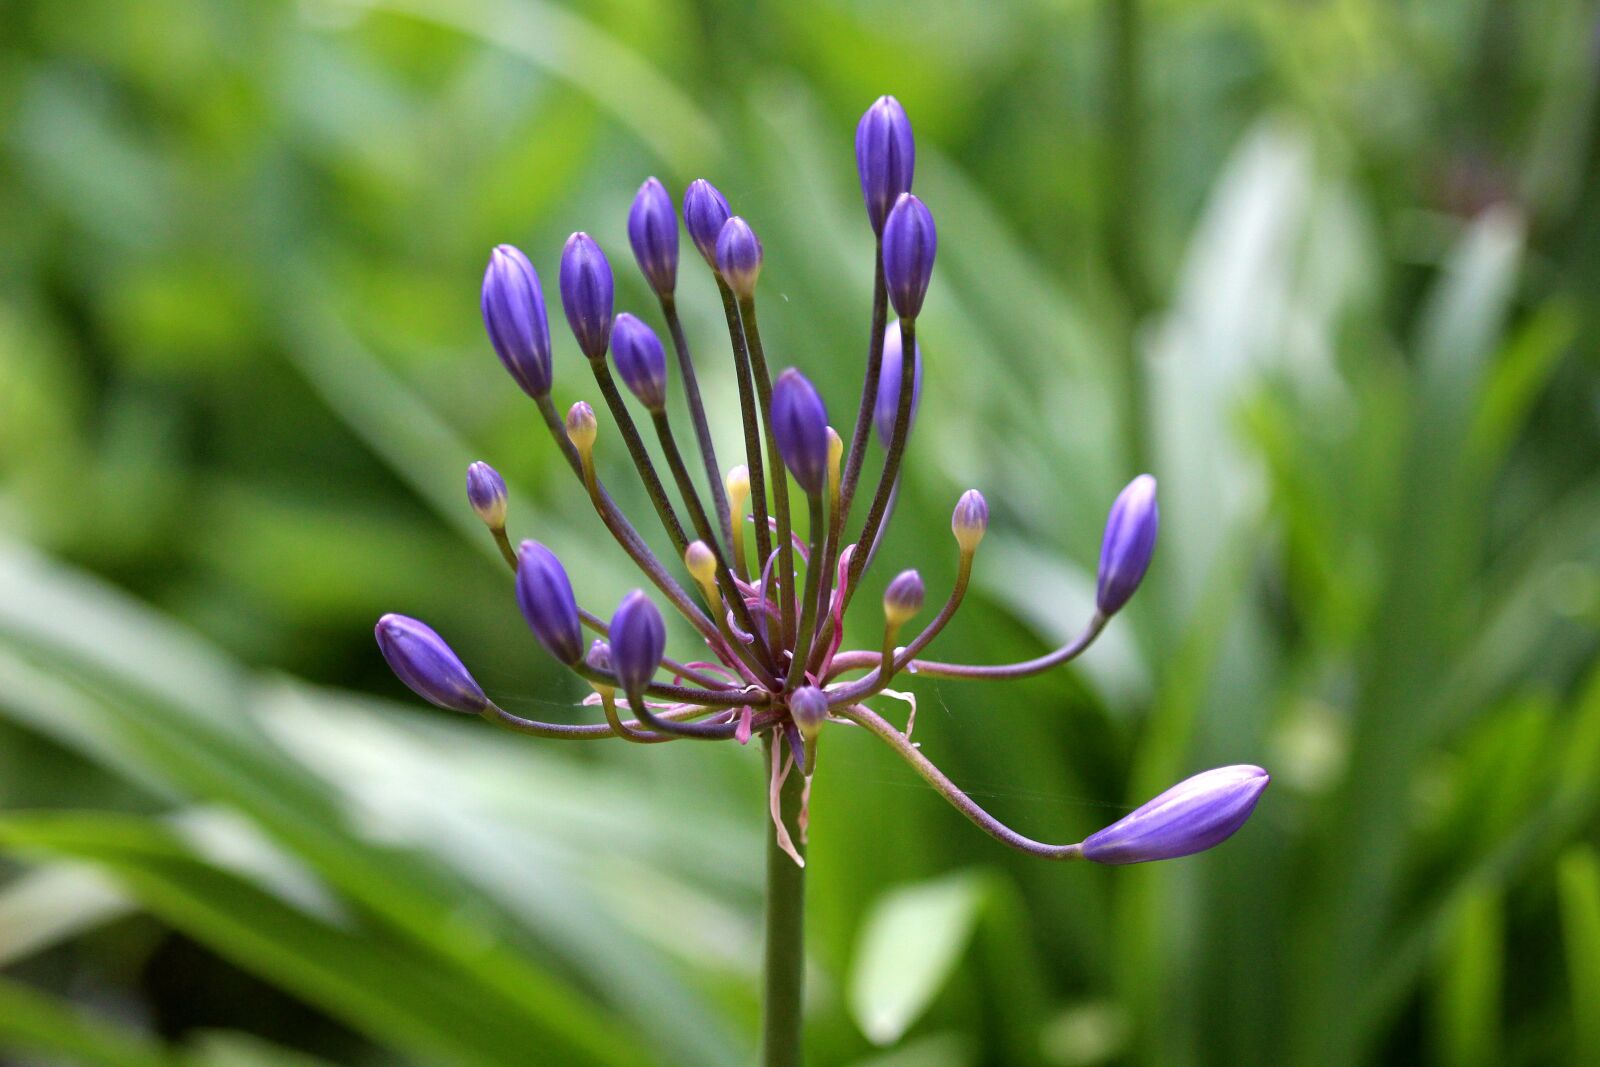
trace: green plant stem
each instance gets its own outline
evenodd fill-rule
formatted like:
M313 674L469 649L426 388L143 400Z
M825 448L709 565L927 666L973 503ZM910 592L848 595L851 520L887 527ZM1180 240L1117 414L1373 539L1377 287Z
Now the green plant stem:
M762 1054L762 1067L799 1067L803 1063L802 1046L803 963L805 871L778 845L773 827L767 830L767 883L765 925ZM805 851L798 823L803 779L796 768L792 770L780 790L780 815L797 851L803 856ZM774 768L773 750L779 742L775 732L764 740L768 768Z
M760 439L760 427L753 388L750 361L736 298L719 273L716 280L723 303L733 351L745 441L746 468L749 476L750 498L754 520L757 557L747 577L753 580L760 574L771 551L771 534L768 522L765 478Z
M786 470L771 423L772 401L772 380L765 356L753 297L740 297L739 309L762 417L767 449L767 463L772 483L772 503L777 525L778 572L781 585L782 629L786 645L794 650L797 624L797 596L795 588L794 555Z

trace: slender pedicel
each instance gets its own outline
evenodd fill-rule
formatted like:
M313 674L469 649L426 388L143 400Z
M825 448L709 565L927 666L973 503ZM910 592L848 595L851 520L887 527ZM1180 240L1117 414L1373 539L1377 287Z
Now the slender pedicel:
M983 831L1011 848L1049 860L1068 860L1081 858L1081 844L1053 845L1038 841L1016 832L983 809L957 786L895 727L862 705L857 704L834 708L831 714L863 726L886 742L953 806Z
M736 297L718 273L716 281L723 304L726 322L734 355L735 375L739 392L746 461L745 468L750 490L758 562L769 557L771 550L764 465L761 440L761 429L747 343Z
M711 494L724 544L731 544L733 537L733 523L716 456L710 428L688 344L677 312L675 298L671 293L659 296L660 306L671 336L680 371L684 381L684 389L694 431L706 474L708 490Z
M895 494L909 430L915 394L913 373L915 361L902 360L900 385L897 409L882 474L858 542L865 549L852 560L850 585L854 590L867 565L875 555L878 535L884 521L891 497ZM915 351L915 319L903 315L900 321L901 333L905 343Z

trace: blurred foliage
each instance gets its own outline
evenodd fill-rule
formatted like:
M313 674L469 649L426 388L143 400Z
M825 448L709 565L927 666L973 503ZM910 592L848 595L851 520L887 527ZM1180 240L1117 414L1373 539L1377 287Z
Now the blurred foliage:
M575 717L580 689L532 650L494 553L461 497L465 463L487 458L513 483L512 532L552 543L598 610L633 583L480 335L475 295L486 248L509 239L549 274L566 232L585 227L613 252L621 307L648 306L624 247L625 206L642 177L713 178L766 241L764 325L777 361L803 364L837 413L855 406L872 264L849 146L856 115L880 91L903 99L919 131L918 188L941 221L941 262L919 334L931 367L909 473L880 573L916 563L937 592L953 577L947 510L964 487L983 487L996 513L966 608L937 646L940 657L992 663L1037 654L1085 617L1104 507L1138 468L1161 477L1165 529L1148 586L1078 667L1001 689L921 681L919 739L958 781L1027 833L1073 840L1193 769L1248 759L1276 776L1249 829L1214 854L1150 868L1088 871L1005 854L863 736L831 738L812 800L809 1044L816 1064L1591 1063L1600 1060L1600 448L1600 22L1588 0L863 2L448 0L16 0L0 9L0 873L0 1050L24 1064L746 1063L754 1043L763 796L757 760L730 745L568 749L514 738L407 701L374 650L368 627L388 609L428 618L507 707ZM686 258L681 300L713 410L734 404L714 296ZM557 402L584 395L576 357L558 340ZM647 506L615 466L610 481L636 513Z

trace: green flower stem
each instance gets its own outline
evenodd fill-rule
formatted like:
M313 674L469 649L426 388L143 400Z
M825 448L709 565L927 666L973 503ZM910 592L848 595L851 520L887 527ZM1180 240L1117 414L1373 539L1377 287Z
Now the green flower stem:
M900 322L902 337L901 381L895 422L881 478L849 568L849 586L845 594L846 606L857 590L860 577L871 554L891 496L896 486L910 428L914 389L915 353L915 318L902 318Z
M802 1029L805 871L777 842L774 827L767 832L767 884L765 910L764 984L762 1006L762 1067L802 1067ZM792 768L779 793L779 813L797 851L804 857L805 848L798 823L803 782L798 770ZM770 775L782 762L774 759L774 748L779 742L775 732L765 737L764 748Z
M711 433L689 348L676 307L675 296L670 293L660 297L660 305L671 335L684 384L684 390L697 441L704 463L709 488L725 545L731 545L733 536L731 514L715 452Z
M745 437L746 466L749 473L751 506L754 520L757 555L754 567L745 577L753 581L763 567L771 551L771 534L768 523L764 468L760 440L760 427L752 385L750 363L736 298L719 273L716 279L724 307L726 320L735 357L735 367L740 396L742 420Z
M810 551L805 588L802 600L802 613L786 681L786 689L792 690L803 676L809 657L809 650L817 614L818 589L821 582L822 543L825 535L825 519L822 496L818 494L808 494Z
M781 611L784 642L790 649L795 649L797 602L795 586L794 552L791 530L787 475L770 422L772 391L771 379L760 335L754 298L740 298L739 307L759 399L767 447L768 466L772 470L774 511L777 520L778 564L781 586Z
M729 568L727 557L710 524L709 518L695 493L691 477L673 435L668 415L664 409L650 413L670 470L684 499L697 535L711 551L716 562L716 580L724 598L729 604L742 629L754 635L758 653L765 662L764 666L770 671L774 662L756 630L743 596L739 592ZM739 642L733 642L736 653L743 647Z
M635 465L639 471L647 492L674 549L680 558L688 544L688 540L665 491L642 439L617 388L607 360L603 357L589 361L597 383Z

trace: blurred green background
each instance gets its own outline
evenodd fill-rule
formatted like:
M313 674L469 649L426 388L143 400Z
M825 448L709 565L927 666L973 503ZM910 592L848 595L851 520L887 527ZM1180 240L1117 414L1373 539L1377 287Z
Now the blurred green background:
M1016 857L975 831L870 736L828 736L811 818L809 1052L815 1064L1600 1064L1600 111L1600 17L1589 0L1212 0L520 2L516 0L10 0L0 17L0 1061L22 1064L745 1064L755 1048L764 790L757 754L731 746L565 746L515 737L419 704L384 669L370 627L387 610L430 620L509 710L576 719L582 690L535 649L461 484L469 460L492 461L512 482L512 536L539 536L566 558L584 603L604 612L635 581L482 336L476 288L493 243L521 244L550 281L566 233L586 228L611 252L622 307L655 315L625 247L625 209L642 178L712 178L766 241L762 321L774 362L805 367L842 424L854 407L867 332L872 250L852 163L854 121L879 92L901 97L920 138L916 187L940 220L940 263L919 334L930 369L900 508L874 579L915 564L941 600L955 570L948 511L962 489L982 487L995 513L966 608L932 650L940 658L990 663L1036 655L1087 615L1101 521L1117 488L1143 468L1162 480L1163 538L1146 588L1078 665L1018 684L915 681L923 749L1003 819L1046 840L1073 841L1195 769L1249 760L1276 776L1250 826L1216 852L1160 866L1091 870ZM735 395L714 291L687 247L680 296L726 457L736 452ZM588 396L577 351L558 328L557 404ZM641 521L647 508L613 446L602 471ZM875 595L858 599L857 641L876 641Z

